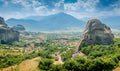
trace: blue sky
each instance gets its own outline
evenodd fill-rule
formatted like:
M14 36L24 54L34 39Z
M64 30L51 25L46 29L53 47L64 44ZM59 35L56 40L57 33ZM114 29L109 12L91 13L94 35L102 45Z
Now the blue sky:
M105 18L113 16L120 16L120 0L0 0L0 16L4 17L5 19L14 18L22 18L30 16L38 16L38 15L40 16L49 15L61 12L64 12L70 14L75 17L79 19L92 18Z

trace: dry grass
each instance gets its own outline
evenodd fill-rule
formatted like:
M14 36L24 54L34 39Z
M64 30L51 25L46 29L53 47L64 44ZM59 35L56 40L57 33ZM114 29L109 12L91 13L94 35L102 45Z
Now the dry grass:
M117 68L112 71L120 71L120 67L117 67Z
M5 68L1 69L0 71L14 71L17 66L18 70L16 71L40 71L38 70L38 66L40 59L40 57L36 57L36 58L31 59L23 61L23 62L18 65L12 66Z

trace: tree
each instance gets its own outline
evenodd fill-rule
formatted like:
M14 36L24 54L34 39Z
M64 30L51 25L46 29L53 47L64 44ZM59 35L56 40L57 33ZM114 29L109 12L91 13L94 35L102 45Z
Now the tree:
M53 60L49 59L43 59L39 62L39 66L38 67L43 70L49 70L51 67L53 63Z

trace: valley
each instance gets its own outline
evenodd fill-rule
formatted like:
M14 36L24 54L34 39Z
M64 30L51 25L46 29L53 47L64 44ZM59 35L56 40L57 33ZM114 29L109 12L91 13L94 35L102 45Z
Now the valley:
M79 32L73 33L75 32L67 33L43 33L39 32L37 33L33 32L29 32L29 36L23 35L20 36L20 40L19 42L15 42L11 44L7 45L9 44L0 44L0 57L1 55L0 60L1 58L0 63L1 63L0 66L0 70L3 71L9 71L11 68L12 65L12 70L10 71L19 70L17 69L16 68L20 67L25 64L27 66L34 66L29 64L31 62L33 63L31 64L35 64L31 61L33 61L35 57L36 60L36 56L39 60L39 57L51 59L55 60L54 59L55 57L54 56L56 52L60 52L61 55L67 51L65 50L71 50L77 46L78 46L79 41L81 33ZM60 60L56 61L54 62L58 64L59 64L60 61L60 64L62 60L60 56L55 58L58 59ZM24 68L19 68L20 70L20 71L24 71L26 70L22 70L20 69L26 69L26 67ZM29 71L28 69L30 68L27 68L27 71ZM35 68L37 66L36 64ZM37 63L39 63L38 61Z
M0 0L0 71L120 71L120 0Z
M23 35L20 36L20 40L19 42L15 42L11 44L7 45L8 44L2 44L0 45L1 49L0 50L1 62L0 66L1 68L0 70L3 71L37 71L42 70L40 69L39 68L39 61L45 61L45 62L50 60L51 62L51 59L54 65L52 66L54 67L55 64L59 70L59 67L61 70L61 66L58 66L62 64L64 65L65 64L70 61L71 64L70 58L71 59L73 52L74 54L74 49L79 46L80 40L82 33L78 32L60 33L47 33L39 32L37 33L33 32L29 32L29 36ZM93 62L98 58L98 60L102 58L105 58L105 61L108 57L108 60L111 59L111 55L115 54L114 56L119 53L119 40L120 38L117 38L113 41L116 41L114 45L106 46L99 46L97 45L92 48L92 46L86 47L87 49L83 48L79 55L81 61L81 57L83 58L82 60L85 60L90 61L87 59L94 59ZM96 52L96 50L102 50L102 52ZM52 70L56 71L57 70L53 70L55 69L51 67L49 67L53 69ZM118 69L118 68L114 70L115 71L119 70ZM116 49L113 48L111 46L114 46L115 48ZM101 48L106 48L106 50L105 50ZM91 49L95 49L93 50L89 50ZM118 67L118 65L114 67ZM109 47L111 48L109 49L108 49ZM107 54L110 53L111 53L112 54ZM97 47L98 49L95 48ZM113 51L113 49L114 49L114 52ZM88 49L89 47L90 49ZM4 64L3 62L4 60ZM92 52L89 52L90 51ZM6 58L7 57L9 58ZM63 63L64 61L64 64ZM41 69L41 66L40 67Z

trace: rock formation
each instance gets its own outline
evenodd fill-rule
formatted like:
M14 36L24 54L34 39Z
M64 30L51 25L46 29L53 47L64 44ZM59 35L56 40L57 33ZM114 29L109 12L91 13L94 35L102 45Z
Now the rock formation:
M20 32L23 31L25 31L25 27L22 25L15 25L17 26L13 26L12 29L13 29Z
M114 36L111 31L110 27L107 26L97 19L91 19L93 20L89 20L87 23L87 25L84 31L82 39L80 43L80 45L76 51L77 52L84 46L98 44L107 45L115 43L113 41Z
M28 31L27 33L25 27L22 25L15 25L17 26L13 26L12 29L14 29L14 30L19 32L21 35L29 35Z
M2 17L0 17L0 44L5 43L11 43L15 41L19 41L19 32L13 30L12 28L8 27L8 25L7 25Z

